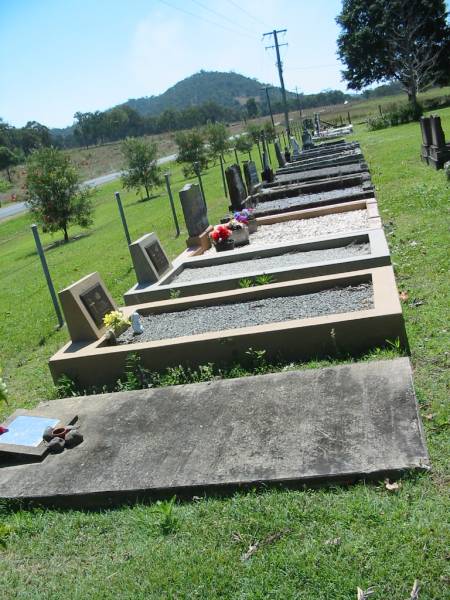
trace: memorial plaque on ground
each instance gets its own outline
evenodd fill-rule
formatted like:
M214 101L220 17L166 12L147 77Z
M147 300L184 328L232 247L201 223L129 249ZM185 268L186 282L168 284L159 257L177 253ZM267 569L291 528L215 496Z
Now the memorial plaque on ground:
M135 272L139 284L152 284L159 280L162 275L173 267L162 247L158 238L154 232L143 236L134 242L129 247Z
M105 315L114 310L114 306L110 301L100 283L94 285L79 296L97 327L101 328L103 325L103 319Z
M189 237L194 237L199 236L209 227L209 223L207 215L207 208L202 195L200 188L198 184L186 184L179 193L180 200Z

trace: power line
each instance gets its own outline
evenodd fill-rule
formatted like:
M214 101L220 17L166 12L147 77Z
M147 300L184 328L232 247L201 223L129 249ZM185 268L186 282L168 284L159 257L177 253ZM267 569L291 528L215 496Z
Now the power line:
M232 25L237 26L253 36L254 32L246 27L238 24L237 25L236 21L231 19L215 10L210 8L198 0L190 0L202 8L210 12L227 21L232 24Z
M249 35L244 33L237 30L232 29L225 25L216 22L197 14L191 12L170 3L166 0L158 0L162 3L171 8L179 11L192 17L202 20L211 25L219 27L226 30L226 31L246 37L250 37Z
M251 13L242 7L232 0L227 0L231 5L240 10L245 14L252 19L265 27L268 25L265 22L251 14Z

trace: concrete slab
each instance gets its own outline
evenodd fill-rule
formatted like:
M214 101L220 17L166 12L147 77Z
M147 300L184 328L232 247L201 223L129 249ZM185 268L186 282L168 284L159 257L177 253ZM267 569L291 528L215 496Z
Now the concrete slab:
M310 170L285 170L281 173L276 174L274 182L265 185L264 188L271 188L287 184L313 182L312 181L357 174L368 172L368 165L364 162L355 162L350 164L336 165L330 165L326 167Z
M183 386L65 399L42 404L35 410L37 414L76 413L85 439L82 445L58 455L50 455L42 463L0 468L0 499L17 499L52 505L84 508L105 506L159 496L187 496L205 491L228 490L260 483L301 485L340 480L350 482L358 478L375 478L428 467L428 457L413 387L409 359L400 359L339 366L325 369L297 371Z

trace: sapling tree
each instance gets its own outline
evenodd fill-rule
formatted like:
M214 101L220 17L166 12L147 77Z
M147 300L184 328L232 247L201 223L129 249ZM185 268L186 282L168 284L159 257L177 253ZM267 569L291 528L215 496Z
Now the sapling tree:
M216 161L220 156L224 159L224 153L227 152L230 146L227 129L225 125L221 123L211 123L206 126L206 137L209 148L209 153Z
M12 184L11 175L11 168L19 164L21 160L20 154L16 150L16 152L5 146L0 146L0 171L5 170L7 175L8 181Z
M183 164L183 172L185 177L192 175L196 172L196 164L198 167L198 172L204 171L207 168L208 164L207 150L205 146L205 140L202 130L196 129L185 132L180 132L175 135L175 140L178 146L177 162Z
M86 187L81 187L78 173L68 156L61 151L54 148L43 148L33 152L27 162L27 177L26 181L27 193L27 202L31 211L42 225L44 232L54 232L62 230L64 234L64 241L69 242L68 229L71 224L75 224L85 228L89 227L92 223L93 208L92 203L92 190Z
M126 170L122 176L122 180L123 184L126 189L135 189L138 194L143 187L146 193L146 199L150 198L150 193L153 187L159 187L162 183L161 170L157 162L158 150L156 144L143 139L133 138L128 138L122 143L121 148L125 161L124 167Z
M243 153L248 153L252 150L253 146L253 142L252 138L248 135L246 134L242 134L237 138L235 140L234 146L237 151Z

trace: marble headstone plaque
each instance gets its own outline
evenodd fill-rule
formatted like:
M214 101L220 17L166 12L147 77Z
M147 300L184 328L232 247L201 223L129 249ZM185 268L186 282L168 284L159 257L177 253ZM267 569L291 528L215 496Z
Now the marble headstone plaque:
M101 284L97 283L80 295L80 298L94 322L99 329L103 327L103 317L107 314L115 309L106 294Z
M170 266L169 262L158 241L156 240L144 248L154 267L158 274L160 276L168 270Z

